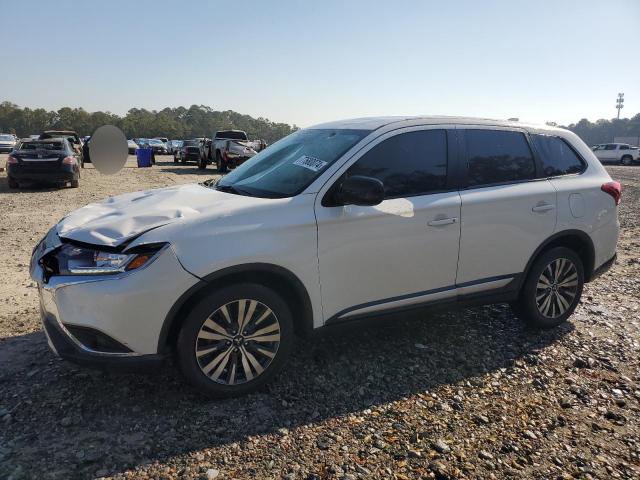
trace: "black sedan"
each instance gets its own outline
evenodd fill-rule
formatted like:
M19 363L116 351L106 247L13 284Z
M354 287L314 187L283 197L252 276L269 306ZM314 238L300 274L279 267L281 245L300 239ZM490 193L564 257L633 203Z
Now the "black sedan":
M43 140L25 140L21 141L7 159L7 175L9 188L18 188L22 183L29 182L64 184L70 183L71 187L75 188L79 187L80 167L79 153L74 150L66 138L54 138Z

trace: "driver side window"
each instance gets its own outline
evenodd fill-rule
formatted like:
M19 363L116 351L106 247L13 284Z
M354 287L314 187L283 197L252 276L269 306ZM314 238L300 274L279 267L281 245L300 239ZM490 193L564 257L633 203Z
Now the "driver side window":
M345 176L361 175L378 179L384 184L385 192L385 199L422 195L446 189L447 173L447 135L445 130L422 130L398 134L385 140L366 153L353 165L348 170Z

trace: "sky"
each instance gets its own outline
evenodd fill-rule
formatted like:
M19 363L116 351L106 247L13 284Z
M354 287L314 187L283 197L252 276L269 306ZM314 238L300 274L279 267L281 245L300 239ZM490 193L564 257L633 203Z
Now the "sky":
M640 112L640 0L430 1L411 0L377 1L342 0L204 1L71 1L0 0L2 63L0 78L0 101L11 101L21 106L54 109L66 106L124 114L129 108L159 109L203 103L217 110L231 110L303 127L330 120L374 115L459 115L496 118L518 117L522 121L567 123L616 117L615 101L618 92L625 92L625 106L620 117L630 117Z

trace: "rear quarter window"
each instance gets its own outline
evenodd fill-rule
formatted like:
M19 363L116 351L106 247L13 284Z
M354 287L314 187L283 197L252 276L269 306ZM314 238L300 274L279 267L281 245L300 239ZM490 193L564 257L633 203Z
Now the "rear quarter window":
M542 176L546 177L582 173L586 166L584 162L569 145L566 141L558 137L546 135L533 134L531 137L534 147L540 158L542 169Z
M467 185L471 187L501 183L507 183L530 180L535 178L535 162L524 133L513 131L474 129L467 129L465 134L468 163Z

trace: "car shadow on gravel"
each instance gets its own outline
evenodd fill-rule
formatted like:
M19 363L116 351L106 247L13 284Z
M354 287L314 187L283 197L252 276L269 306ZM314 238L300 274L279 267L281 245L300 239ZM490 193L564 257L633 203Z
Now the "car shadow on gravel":
M38 183L24 183L20 185L20 188L9 188L8 181L6 177L0 180L0 195L7 194L32 193L43 193L55 191L67 188L69 187L54 185L56 184Z
M63 473L67 476L87 476L101 470L114 474L136 466L227 444L242 443L254 435L276 434L284 428L290 431L301 425L317 424L353 414L359 415L367 409L439 387L463 385L480 387L486 379L480 377L500 369L511 369L538 362L537 352L554 343L573 329L571 322L549 331L531 331L514 317L506 304L438 314L412 314L331 330L316 339L299 341L288 365L278 378L261 392L235 399L211 400L203 397L185 384L172 366L148 373L116 373L85 369L60 360L48 352L43 332L0 340L0 364L9 366L0 372L0 408L12 415L0 437L0 443L11 446L3 461L8 473L18 465L29 465L32 472ZM353 428L366 430L366 422ZM457 410L465 406L448 405Z

